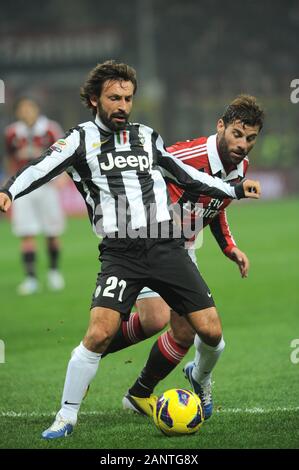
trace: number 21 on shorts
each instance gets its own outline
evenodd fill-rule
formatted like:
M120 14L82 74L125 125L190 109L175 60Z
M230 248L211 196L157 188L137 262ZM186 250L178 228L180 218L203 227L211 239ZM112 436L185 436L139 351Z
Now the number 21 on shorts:
M105 287L103 290L102 296L104 297L108 297L115 298L116 293L117 295L116 288L118 292L118 297L117 297L119 302L122 302L123 298L123 294L127 284L125 280L120 280L115 276L111 276L107 278ZM101 291L102 286L98 286L95 292L95 298L96 296L97 298Z

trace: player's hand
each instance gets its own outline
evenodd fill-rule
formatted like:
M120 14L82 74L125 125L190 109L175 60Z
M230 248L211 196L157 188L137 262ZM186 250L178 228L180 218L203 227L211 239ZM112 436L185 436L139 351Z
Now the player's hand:
M243 188L245 197L248 198L259 199L261 194L261 190L260 183L257 181L246 179L243 183Z
M235 262L236 262L239 268L242 279L248 277L249 266L250 266L249 260L245 253L244 253L236 247L235 247L231 250L230 254L230 258Z
M11 205L11 200L7 194L2 192L0 192L0 210L4 212L7 212Z

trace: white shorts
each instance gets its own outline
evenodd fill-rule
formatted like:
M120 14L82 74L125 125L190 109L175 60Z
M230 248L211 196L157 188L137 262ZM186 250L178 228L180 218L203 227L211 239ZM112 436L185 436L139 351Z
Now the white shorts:
M156 292L147 287L144 287L140 292L136 300L139 300L147 298L160 297L160 295ZM191 259L198 268L196 256L195 249L190 248L189 250L188 248L188 253Z
M12 229L14 234L19 237L30 236L34 236L40 234L50 237L58 236L63 232L65 225L65 220L64 215L59 198L59 194L57 188L55 188L53 184L49 183L14 201L12 207Z

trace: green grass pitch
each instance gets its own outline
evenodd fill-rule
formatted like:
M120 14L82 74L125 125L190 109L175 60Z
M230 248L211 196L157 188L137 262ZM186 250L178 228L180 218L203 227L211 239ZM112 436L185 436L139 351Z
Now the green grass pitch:
M251 262L250 276L245 280L241 279L236 265L224 257L206 228L203 248L197 251L201 270L214 296L222 319L226 343L226 349L214 372L214 393L215 413L194 436L169 438L162 435L148 419L121 409L121 399L143 366L154 339L106 357L101 363L88 397L82 406L80 419L73 435L67 439L51 442L43 441L39 435L52 421L54 413L59 407L66 367L71 351L79 342L85 332L89 316L89 304L98 269L96 237L92 233L87 219L69 219L68 229L63 238L64 245L62 265L68 287L61 293L49 293L44 286L42 293L24 299L15 295L15 287L22 278L17 241L11 234L8 221L0 219L0 274L0 338L5 344L5 363L0 364L0 448L48 448L149 449L258 448L299 448L299 364L291 362L291 341L299 336L298 300L299 296L298 276L299 256L298 245L299 223L299 208L298 199L273 202L243 202L233 204L228 212L231 228L240 248L248 254ZM172 387L189 387L182 373L182 365L178 367L157 389L158 394ZM40 252L38 266L41 282L45 280L46 264L44 241L39 239ZM185 360L193 357L192 349Z

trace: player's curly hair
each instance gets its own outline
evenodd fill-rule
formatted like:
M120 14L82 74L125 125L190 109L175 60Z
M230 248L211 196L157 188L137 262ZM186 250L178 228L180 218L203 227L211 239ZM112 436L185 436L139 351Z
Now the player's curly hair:
M135 69L124 63L118 63L113 60L108 60L103 63L98 64L91 70L84 84L80 90L80 97L85 106L92 109L93 115L96 116L97 109L91 104L90 99L92 97L99 97L101 94L104 82L108 80L126 81L130 81L133 83L134 89L133 93L135 94L137 89L137 81Z
M225 125L226 126L236 121L236 120L240 120L244 125L254 126L258 125L260 131L262 128L264 123L264 119L265 115L264 111L257 102L256 98L253 96L245 94L241 94L234 99L227 107L222 117Z

